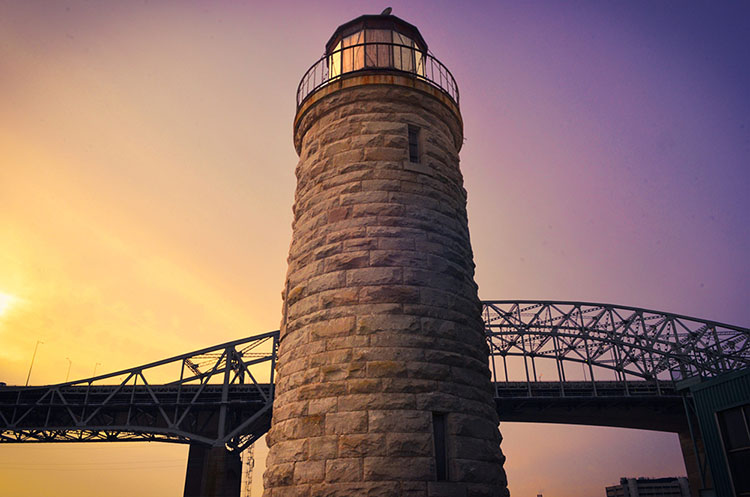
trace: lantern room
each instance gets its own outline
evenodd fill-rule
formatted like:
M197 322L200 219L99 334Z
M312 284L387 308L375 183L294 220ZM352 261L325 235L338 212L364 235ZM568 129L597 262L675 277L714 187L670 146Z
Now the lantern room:
M388 69L413 73L420 76L425 76L425 59L427 52L427 45L416 27L397 17L386 14L379 15L364 15L342 25L336 30L326 45L326 57L328 64L328 78L336 78L346 73L368 69Z
M441 99L447 96L458 112L459 93L455 80L449 70L429 52L427 44L417 28L413 25L395 16L390 15L390 8L379 15L363 15L338 27L326 44L323 56L309 68L302 78L297 90L297 109L304 112L303 104L311 105L320 98L344 87L350 87L362 84L387 84L409 86L432 94Z

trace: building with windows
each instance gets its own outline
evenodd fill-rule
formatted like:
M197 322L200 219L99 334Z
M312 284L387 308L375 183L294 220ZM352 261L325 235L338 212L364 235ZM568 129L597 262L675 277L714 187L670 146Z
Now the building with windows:
M703 488L700 495L723 497L750 497L750 369L741 369L710 378L693 377L679 382L677 386L686 396L686 405L689 409L689 420L693 423L694 443L705 448L698 462L702 472Z
M690 497L689 485L686 477L648 478L628 478L622 477L619 485L606 487L606 493L607 497Z

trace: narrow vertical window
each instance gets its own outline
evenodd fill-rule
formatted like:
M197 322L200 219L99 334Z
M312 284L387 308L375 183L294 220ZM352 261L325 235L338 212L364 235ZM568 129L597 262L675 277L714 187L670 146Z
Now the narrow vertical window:
M448 481L448 472L446 438L445 413L433 412L433 434L435 454L436 470L436 476L438 481Z
M420 151L419 142L420 128L412 125L408 125L408 136L409 154L409 158L410 162L416 163L420 163Z

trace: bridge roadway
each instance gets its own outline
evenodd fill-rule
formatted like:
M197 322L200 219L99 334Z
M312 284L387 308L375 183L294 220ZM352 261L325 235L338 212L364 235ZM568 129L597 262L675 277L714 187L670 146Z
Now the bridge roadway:
M269 430L271 413L267 400L273 393L269 384L210 385L117 385L38 387L0 387L0 421L3 425L0 440L5 443L22 442L105 441L147 440L182 443L198 442L210 444L228 434L256 439ZM501 421L556 423L610 426L663 431L679 433L687 428L682 398L669 381L652 382L632 381L626 383L613 381L523 382L495 382L495 402ZM223 422L217 405L224 407L227 413Z
M0 387L0 422L2 426L0 442L36 442L113 441L142 440L184 443L195 442L213 444L228 434L250 436L254 440L270 428L271 411L268 401L274 395L269 384L234 385L208 384L201 385L105 385L34 387Z
M658 384L639 381L623 382L605 381L581 382L496 382L496 408L501 421L514 422L559 423L629 428L679 433L687 430L682 396L675 389L673 382L662 381Z

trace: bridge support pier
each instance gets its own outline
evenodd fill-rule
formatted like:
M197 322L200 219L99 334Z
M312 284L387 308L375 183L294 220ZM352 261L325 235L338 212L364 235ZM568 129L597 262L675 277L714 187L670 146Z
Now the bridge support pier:
M713 488L710 472L707 465L705 451L701 437L697 430L693 431L692 436L690 430L684 429L678 433L679 440L682 452L691 494L692 497L699 497L703 494L702 490Z
M227 451L224 447L214 447L198 444L190 444L185 480L184 497L240 497L242 464L239 454Z

